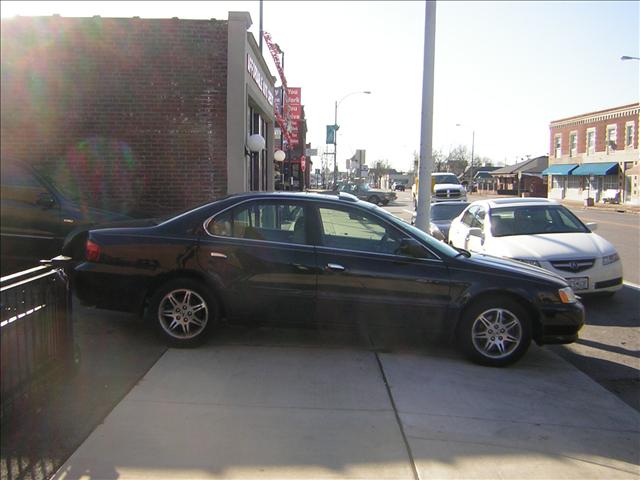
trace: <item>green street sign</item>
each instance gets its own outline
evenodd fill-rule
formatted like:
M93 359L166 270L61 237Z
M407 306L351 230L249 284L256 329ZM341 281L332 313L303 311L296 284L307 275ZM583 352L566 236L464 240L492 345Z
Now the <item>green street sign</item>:
M337 125L327 125L326 128L326 144L333 144L335 145L336 136L336 132L339 128L339 126Z

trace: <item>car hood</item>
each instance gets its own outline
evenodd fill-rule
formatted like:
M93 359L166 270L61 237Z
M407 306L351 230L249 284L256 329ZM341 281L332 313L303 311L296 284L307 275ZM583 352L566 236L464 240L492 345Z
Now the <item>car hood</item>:
M605 239L594 233L550 233L548 234L522 235L499 237L493 239L488 249L488 253L514 258L557 260L572 258L591 258L605 256L615 252L615 248Z
M434 185L434 191L436 190L449 189L464 189L464 186L459 184L438 184Z
M488 269L496 270L506 274L521 275L525 275L545 282L554 281L558 284L560 288L566 286L566 281L560 276L550 271L521 262L487 254L473 254L467 261L485 270Z

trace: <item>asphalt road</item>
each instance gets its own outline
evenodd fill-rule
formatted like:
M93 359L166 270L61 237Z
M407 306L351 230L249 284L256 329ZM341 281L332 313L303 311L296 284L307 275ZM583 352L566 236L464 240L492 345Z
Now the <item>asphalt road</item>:
M640 215L607 210L599 211L592 208L575 208L571 210L584 222L596 222L598 226L596 232L615 246L619 253L623 264L625 283L624 288L611 298L597 297L582 299L586 309L586 324L580 333L580 339L574 344L548 347L640 412L640 285ZM385 208L391 213L405 220L410 220L413 210L413 206L410 192L398 192L398 200ZM472 194L470 201L480 200L484 197Z

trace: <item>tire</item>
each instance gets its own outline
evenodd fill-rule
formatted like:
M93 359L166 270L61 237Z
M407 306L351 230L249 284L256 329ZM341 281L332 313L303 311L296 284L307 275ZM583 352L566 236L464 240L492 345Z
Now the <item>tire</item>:
M386 206L387 205L389 204L389 200L386 199L382 201L382 204Z
M376 205L378 205L380 201L378 197L376 196L372 196L368 198L367 201Z
M525 309L515 301L509 298L498 296L482 300L472 305L464 311L456 332L459 347L466 356L475 363L488 366L501 367L509 365L515 362L525 354L531 344L531 321Z
M181 348L188 348L196 346L203 342L217 322L218 318L218 305L214 297L201 283L191 279L184 278L172 280L162 285L152 296L148 313L149 319L153 321L157 331L169 346Z

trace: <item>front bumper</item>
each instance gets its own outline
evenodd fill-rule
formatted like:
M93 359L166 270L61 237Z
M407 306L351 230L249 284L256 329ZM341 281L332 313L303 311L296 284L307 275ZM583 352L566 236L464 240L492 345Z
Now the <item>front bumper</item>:
M603 265L602 258L597 258L592 267L581 272L571 272L555 268L549 261L541 261L539 266L562 277L571 284L575 279L586 278L588 284L586 289L580 289L574 288L575 293L580 295L604 292L614 292L621 289L623 285L623 273L621 260L608 265Z
M579 302L572 304L556 304L544 306L541 310L539 328L534 329L534 339L539 345L550 344L565 344L575 342L578 338L578 332L583 327L585 319L585 313L584 306Z

